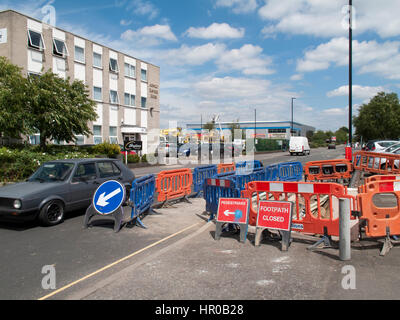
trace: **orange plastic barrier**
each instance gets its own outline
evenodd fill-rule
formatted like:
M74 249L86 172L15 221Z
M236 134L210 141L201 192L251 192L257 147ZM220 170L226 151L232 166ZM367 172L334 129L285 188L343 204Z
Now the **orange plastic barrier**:
M250 211L249 224L255 227L257 216L257 209L260 198L260 193L266 193L266 198L280 201L291 201L295 202L295 214L292 218L292 229L299 232L329 236L339 236L339 221L338 208L339 198L349 198L351 201L351 211L356 207L356 198L347 194L347 188L342 185L334 183L316 183L294 182L263 182L257 181L255 182L249 182L246 186L246 190L242 191L242 197L251 198L256 194L257 196L257 208L254 204L250 206ZM334 207L333 203L335 198L337 199L337 204L335 209L337 210L337 215L335 218L333 213ZM328 203L328 207L326 211L321 203L324 201L323 196ZM329 216L321 216L324 209L326 214L329 209Z
M364 193L366 192L366 188L369 183L374 182L383 181L387 181L400 180L400 174L399 176L393 175L373 175L375 176L367 177L366 177L364 181L364 185L359 186L358 188L358 192L360 193Z
M400 235L400 181L375 181L377 182L372 182L366 185L365 192L357 195L358 206L361 212L360 220L367 220L365 232L368 237L380 237L396 235ZM396 199L396 206L389 208L378 207L374 202L376 195L383 194L389 194L387 193L393 194Z
M394 154L381 153L371 152L359 151L354 154L353 159L353 169L373 173L381 174L385 175L397 173L400 173L400 155Z
M157 176L156 181L156 191L158 195L157 201L161 202L186 196L191 194L191 190L193 179L191 169L185 168L187 169L181 169L165 171L160 172Z
M225 164L221 163L223 164L219 164L217 168L218 174L223 173L234 171L235 171L236 168L234 163L229 164Z
M349 160L343 159L336 160L331 160L315 161L307 162L304 168L305 181L324 181L328 180L349 179L351 178L352 168L352 164Z

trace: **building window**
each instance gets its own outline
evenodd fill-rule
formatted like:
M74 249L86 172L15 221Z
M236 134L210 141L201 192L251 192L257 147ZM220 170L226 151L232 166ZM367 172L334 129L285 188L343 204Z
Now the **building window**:
M40 143L40 134L33 134L35 135L30 135L29 137L29 141L31 145L39 145Z
M147 83L147 70L141 69L141 79L142 81L146 81Z
M102 101L102 88L98 87L94 87L93 92L93 99L98 101Z
M268 133L286 133L286 129L268 129Z
M82 135L78 135L74 137L76 138L76 140L75 144L78 145L83 145L84 143L84 136Z
M118 94L117 91L111 90L110 91L110 103L114 104L118 104L119 102Z
M56 39L53 39L53 54L54 54L58 56L64 57L68 56L68 51L64 41Z
M93 126L93 130L94 142L95 145L103 143L102 142L102 137L101 130L101 126L95 126L97 125Z
M133 106L134 108L135 104L135 95L132 95L128 93L125 93L124 98L124 105L127 106Z
M147 98L143 97L141 99L141 106L142 108L146 108L147 100Z
M83 63L85 63L85 49L77 46L75 46L75 61Z
M118 144L117 129L117 127L109 127L109 140L111 144Z
M125 63L125 76L128 77L135 78L135 66L131 65L127 63Z
M93 66L95 67L102 68L102 55L97 53L93 53Z
M118 73L119 72L118 63L116 59L110 58L110 64L109 62L110 70L110 71Z
M38 49L41 51L45 49L43 38L41 33L36 32L31 30L28 30L28 46L32 48Z

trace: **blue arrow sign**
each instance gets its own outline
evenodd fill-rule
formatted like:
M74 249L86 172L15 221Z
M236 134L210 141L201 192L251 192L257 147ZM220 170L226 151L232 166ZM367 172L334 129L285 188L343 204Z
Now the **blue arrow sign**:
M93 207L99 214L103 215L107 215L112 213L118 209L122 204L125 198L125 190L124 186L120 183L114 180L111 180L106 182L99 186L94 194L93 199Z

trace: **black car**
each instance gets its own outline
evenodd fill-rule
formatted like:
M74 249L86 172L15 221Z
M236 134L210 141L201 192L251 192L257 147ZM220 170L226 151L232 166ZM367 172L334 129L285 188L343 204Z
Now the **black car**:
M81 209L86 209L90 204L95 190L104 182L110 180L115 180L120 182L125 186L127 198L129 195L129 191L135 177L132 171L124 165L121 161L112 159L73 159L69 160L63 160L51 161L44 164L29 178L24 182L13 184L0 188L0 220L21 220L26 221L38 219L44 225L51 226L62 222L66 212Z

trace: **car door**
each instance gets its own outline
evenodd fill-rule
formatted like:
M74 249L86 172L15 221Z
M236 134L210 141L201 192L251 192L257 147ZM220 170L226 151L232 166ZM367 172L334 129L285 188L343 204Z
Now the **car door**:
M109 180L117 180L118 182L122 182L122 177L121 170L111 161L100 161L96 163L97 165L98 170L99 174L99 182L102 183Z
M95 191L100 184L97 173L96 168L95 162L84 163L78 164L70 183L70 188L71 204L74 209L81 208L87 208L90 204Z

